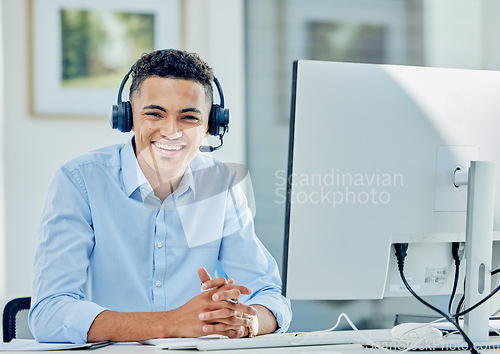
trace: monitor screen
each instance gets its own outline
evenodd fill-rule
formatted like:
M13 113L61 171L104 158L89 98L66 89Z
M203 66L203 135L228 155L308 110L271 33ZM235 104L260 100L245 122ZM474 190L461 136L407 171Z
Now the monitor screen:
M414 290L421 295L450 294L453 282L454 268L450 243L465 241L467 194L467 186L455 187L452 176L456 168L467 169L471 161L486 160L496 162L496 178L500 183L500 72L472 70L312 61L301 60L294 63L288 175L286 175L287 193L283 278L284 292L289 299L320 300L376 299L394 296L410 296L399 278L392 243L409 242L405 273ZM500 187L495 192L494 238L500 238ZM493 264L498 266L498 259L493 259Z

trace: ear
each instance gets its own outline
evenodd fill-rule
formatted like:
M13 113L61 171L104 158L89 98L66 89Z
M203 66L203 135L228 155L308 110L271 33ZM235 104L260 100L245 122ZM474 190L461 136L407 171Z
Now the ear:
M131 131L135 133L135 129L134 118L133 109L133 105L131 101L129 101L130 108L130 112L132 121L132 124Z
M209 120L210 120L208 117L206 124L206 131L204 135L204 138L208 137L210 135L209 130L210 132L210 127Z

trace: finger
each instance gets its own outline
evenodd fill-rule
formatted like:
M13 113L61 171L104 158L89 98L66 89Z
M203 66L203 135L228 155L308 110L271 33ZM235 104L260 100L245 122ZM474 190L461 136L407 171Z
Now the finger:
M203 332L207 334L218 334L227 335L228 337L232 337L231 336L227 334L232 334L233 338L235 334L235 331L237 336L241 332L240 336L242 336L244 332L244 328L241 326L233 326L225 324L219 323L216 324L207 324L202 327Z
M239 317L243 317L246 315L254 316L257 315L257 311L254 307L246 305L240 302L235 304L227 301L214 301L206 308L205 312L210 312L215 311L221 309L228 309L239 312Z
M240 303L236 305L232 305L235 307L233 309L239 312L241 312L241 317L244 318L248 318L248 316L256 316L258 313L256 309L253 307Z
M206 270L204 267L199 267L197 270L199 278L202 284L206 282L211 280L211 276L210 275Z
M230 338L240 338L244 336L245 334L245 328L241 327L240 329L236 330L228 330L222 334Z
M241 326L244 327L248 327L251 325L249 320L237 317L230 317L226 318L219 318L213 321L203 321L207 324L224 324L230 326L233 328Z
M217 291L212 295L212 299L215 301L220 301L225 300L234 303L238 302L239 298L240 298L241 292L237 289L232 289L228 290L222 291Z
M236 285L228 285L216 291L215 291L211 298L215 301L228 300L239 300L240 294L249 295L253 292L252 291L251 289L244 286Z
M224 278L222 277L211 280L209 280L207 281L202 283L202 289L208 290L209 289L219 288L223 286L224 285L228 284L227 280Z
M244 336L246 332L244 327L241 327L237 329L232 329L224 331L212 333L205 332L205 335L210 334L214 334L227 336L229 338L240 338Z
M242 313L231 309L225 308L226 309L221 309L209 312L201 313L199 315L199 319L208 323L222 323L232 325L237 325L241 326L246 327L250 326L250 321L247 316L247 318L242 317Z
M225 309L219 309L212 311L200 313L199 316L200 320L205 321L214 321L215 319L231 317L241 317L241 313L237 311L227 308L223 308Z

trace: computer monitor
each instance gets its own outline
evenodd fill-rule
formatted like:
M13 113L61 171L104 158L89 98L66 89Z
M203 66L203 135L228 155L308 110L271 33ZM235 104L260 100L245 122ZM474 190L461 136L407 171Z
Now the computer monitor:
M283 279L283 293L291 299L317 300L378 299L395 296L410 296L399 279L392 243L410 243L404 271L415 291L422 295L450 294L452 288L454 267L451 252L451 242L465 242L467 197L468 186L455 187L453 177L456 168L467 169L472 161L492 161L496 163L496 185L500 185L500 72L472 70L312 61L301 60L294 63L288 173L286 177L287 191ZM500 186L493 193L497 211L494 215L493 238L500 239ZM498 265L498 254L492 264Z

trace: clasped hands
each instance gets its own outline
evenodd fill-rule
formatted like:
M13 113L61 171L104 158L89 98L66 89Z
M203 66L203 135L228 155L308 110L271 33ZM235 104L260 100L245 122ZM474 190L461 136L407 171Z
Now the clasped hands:
M228 280L221 278L212 279L204 267L198 268L198 275L200 279L203 292L190 300L178 309L180 316L175 316L183 323L178 323L179 327L184 328L182 336L192 336L197 337L212 334L224 335L230 338L239 338L247 335L250 322L248 315L257 315L257 310L240 302L240 295L250 295L252 290L244 286L236 285L233 279Z

